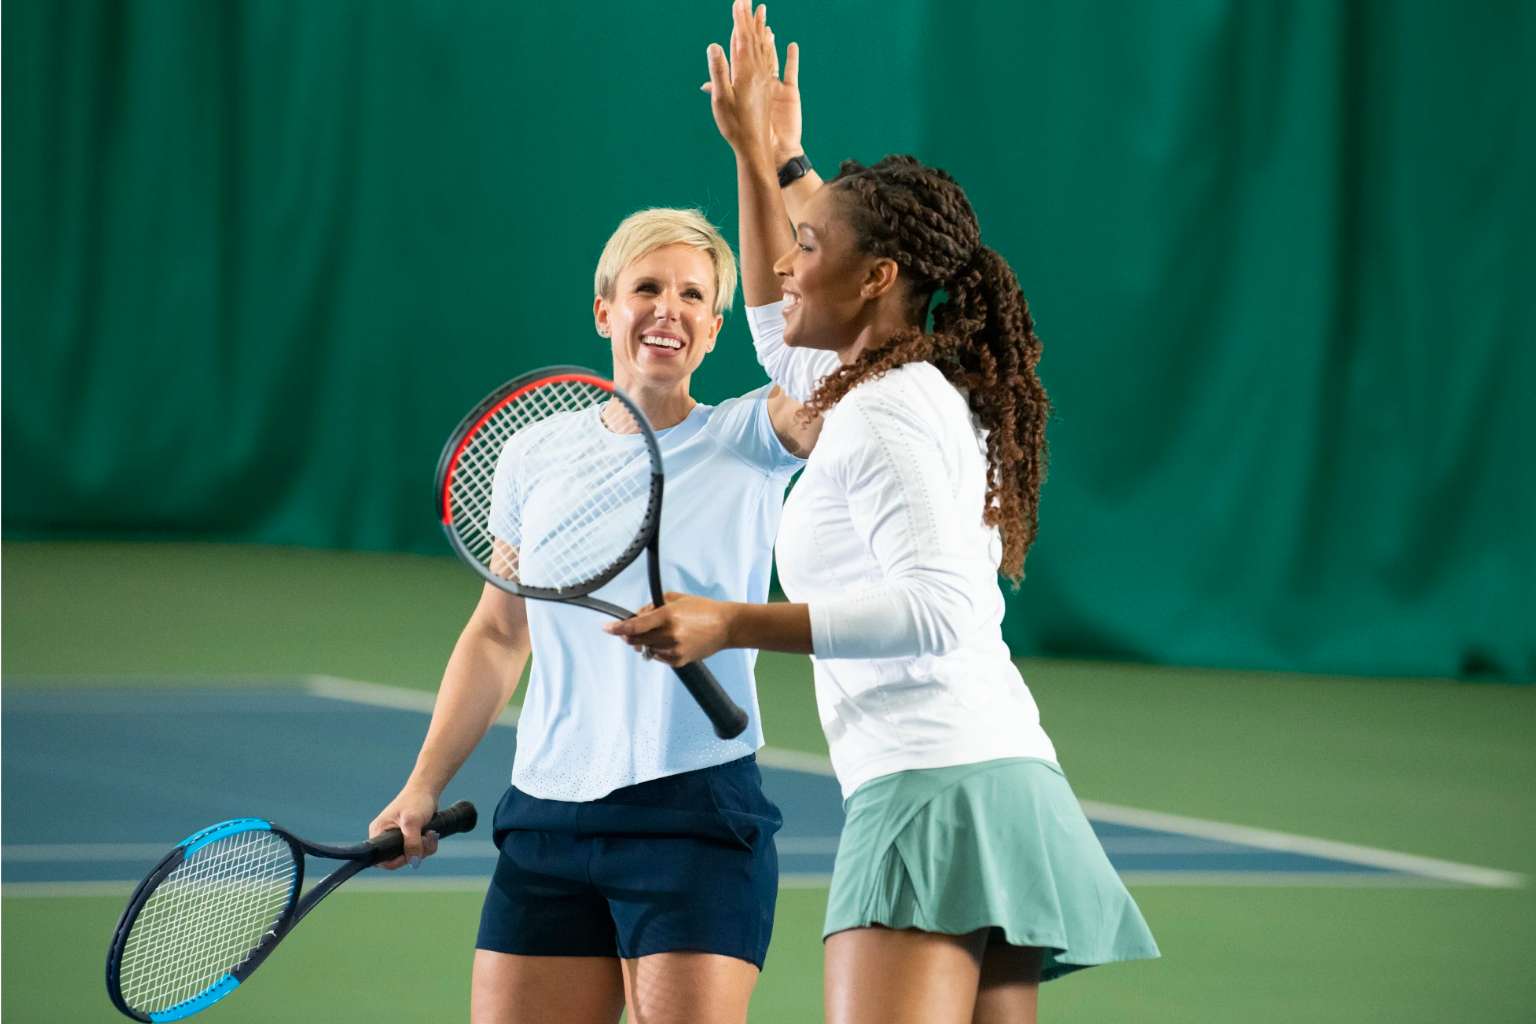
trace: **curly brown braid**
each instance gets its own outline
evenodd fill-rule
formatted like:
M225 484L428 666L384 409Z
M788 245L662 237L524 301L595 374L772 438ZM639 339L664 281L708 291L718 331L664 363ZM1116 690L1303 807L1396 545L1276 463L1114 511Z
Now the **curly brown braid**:
M845 160L832 184L853 228L860 252L895 261L907 283L913 325L896 332L885 344L868 349L824 379L805 407L825 413L854 387L909 362L930 361L967 397L970 408L987 432L988 476L983 521L1000 529L1004 545L1000 570L1016 583L1021 579L1025 557L1037 534L1039 497L1046 467L1046 427L1051 405L1036 372L1042 347L1013 269L997 252L982 245L976 216L962 189L949 174L906 156L890 156L869 167ZM928 334L922 326L930 300L941 287L948 297L932 310L933 330Z

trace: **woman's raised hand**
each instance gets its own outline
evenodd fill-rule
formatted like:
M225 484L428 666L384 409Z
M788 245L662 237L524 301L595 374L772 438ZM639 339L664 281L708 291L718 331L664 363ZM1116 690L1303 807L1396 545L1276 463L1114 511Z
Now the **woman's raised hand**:
M801 101L798 86L799 51L797 42L790 42L786 49L782 80L776 80L771 90L770 118L775 156L775 165L779 166L792 157L803 154ZM779 71L775 60L775 78Z
M739 155L761 155L779 162L800 152L801 119L798 86L798 47L791 43L787 53L784 78L781 82L774 36L766 22L766 4L752 10L751 0L734 0L732 7L733 22L729 58L717 43L708 47L709 82L702 88L711 94L713 115L720 133Z

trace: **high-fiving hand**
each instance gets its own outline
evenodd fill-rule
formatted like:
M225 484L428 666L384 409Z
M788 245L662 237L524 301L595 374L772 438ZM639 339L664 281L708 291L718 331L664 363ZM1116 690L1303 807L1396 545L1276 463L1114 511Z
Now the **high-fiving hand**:
M761 155L771 158L776 166L801 152L802 117L798 80L799 51L796 42L788 45L781 80L774 36L766 21L766 4L753 9L751 0L733 0L729 60L720 44L711 44L707 51L710 81L701 88L711 95L712 112L721 135L739 155Z

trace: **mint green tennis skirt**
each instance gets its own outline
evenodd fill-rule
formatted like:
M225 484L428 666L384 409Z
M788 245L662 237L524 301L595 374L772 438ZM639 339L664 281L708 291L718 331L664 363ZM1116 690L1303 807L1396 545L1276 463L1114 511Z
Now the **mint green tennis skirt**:
M824 934L871 925L962 935L990 926L1007 944L1043 948L1042 980L1050 980L1078 969L1111 962L1159 957L1159 950L1139 910L1107 858L1060 769L1049 761L1027 758L1012 758L944 768L904 771L862 784L844 804L847 816L836 857Z

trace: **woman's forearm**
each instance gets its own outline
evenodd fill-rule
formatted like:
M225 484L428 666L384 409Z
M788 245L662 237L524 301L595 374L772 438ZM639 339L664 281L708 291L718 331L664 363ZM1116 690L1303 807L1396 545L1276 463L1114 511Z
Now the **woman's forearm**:
M747 306L760 306L779 301L783 294L773 263L794 245L794 237L778 184L776 170L767 154L737 152L739 224L743 298Z
M513 696L531 651L525 638L507 637L474 620L461 634L445 669L428 731L407 785L422 788L439 796Z
M762 604L732 603L730 607L728 633L728 646L790 653L813 654L811 622L808 605L801 603L780 603Z
M781 198L791 224L797 225L803 220L803 212L812 195L822 186L823 181L814 170L810 170L787 187L781 190ZM779 161L781 165L788 161Z

